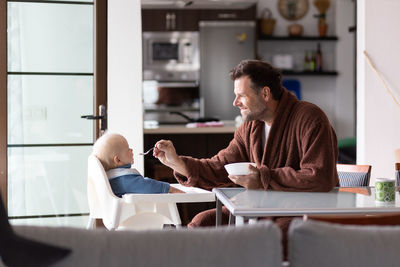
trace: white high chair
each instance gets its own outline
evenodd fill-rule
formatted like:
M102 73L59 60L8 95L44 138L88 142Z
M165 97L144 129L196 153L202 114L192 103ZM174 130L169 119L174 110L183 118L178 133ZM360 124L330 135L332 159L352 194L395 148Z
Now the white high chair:
M93 229L95 219L102 219L105 226L108 230L112 230L135 229L139 230L146 229L162 229L164 224L173 224L180 228L181 222L179 213L173 198L169 198L169 194L127 194L122 198L118 198L112 191L108 178L100 161L93 155L88 156L88 180L87 189L90 214L87 229ZM130 200L128 204L127 198Z

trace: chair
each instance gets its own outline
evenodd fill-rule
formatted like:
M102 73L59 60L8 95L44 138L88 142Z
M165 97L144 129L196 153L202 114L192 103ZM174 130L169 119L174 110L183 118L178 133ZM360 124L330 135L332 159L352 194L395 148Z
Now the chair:
M400 225L400 213L387 213L383 214L370 214L366 215L358 214L322 215L311 215L303 216L303 220L314 220L328 222L333 223L355 225ZM339 191L351 192L351 193L367 195L371 195L371 191L369 187L363 188L339 188Z
M340 187L351 187L368 186L369 184L371 172L371 165L361 165L341 164L337 164L337 168L339 180Z
M282 86L286 88L289 91L295 94L298 100L301 100L301 85L299 81L295 79L287 79L282 81Z
M94 226L95 219L102 219L106 228L110 230L137 229L159 229L163 228L164 224L173 224L179 227L181 222L175 202L168 201L168 194L125 194L136 200L128 202L123 198L119 198L113 193L104 169L100 161L93 155L88 156L88 182L87 187L89 207L90 212L89 216L88 229L92 229ZM141 197L146 200L141 201ZM161 201L165 198L165 202Z
M396 182L396 186L400 186L400 162L396 163L395 164L395 172Z

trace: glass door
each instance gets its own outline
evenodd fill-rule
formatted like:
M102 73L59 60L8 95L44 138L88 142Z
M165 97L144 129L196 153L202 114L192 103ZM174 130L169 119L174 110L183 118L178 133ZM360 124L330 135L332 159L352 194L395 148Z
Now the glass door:
M88 207L86 194L87 158L91 151L94 140L94 122L81 119L81 115L92 114L96 111L95 92L95 47L94 43L95 31L95 3L91 1L7 1L7 74L6 78L7 90L7 193L8 213L12 224L64 225L85 227L87 221Z

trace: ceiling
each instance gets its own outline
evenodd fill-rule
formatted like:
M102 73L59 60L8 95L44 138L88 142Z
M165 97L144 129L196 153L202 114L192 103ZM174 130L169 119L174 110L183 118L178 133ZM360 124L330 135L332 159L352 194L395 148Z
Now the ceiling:
M175 9L179 8L192 9L212 9L216 8L221 9L242 9L247 8L257 2L257 0L141 0L141 4L143 8L149 8Z

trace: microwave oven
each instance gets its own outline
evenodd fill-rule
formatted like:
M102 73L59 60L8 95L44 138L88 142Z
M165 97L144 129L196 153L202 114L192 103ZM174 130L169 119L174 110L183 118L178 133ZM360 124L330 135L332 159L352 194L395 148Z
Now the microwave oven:
M199 43L199 32L143 32L143 79L146 80L169 81L198 81L199 79L200 68Z

